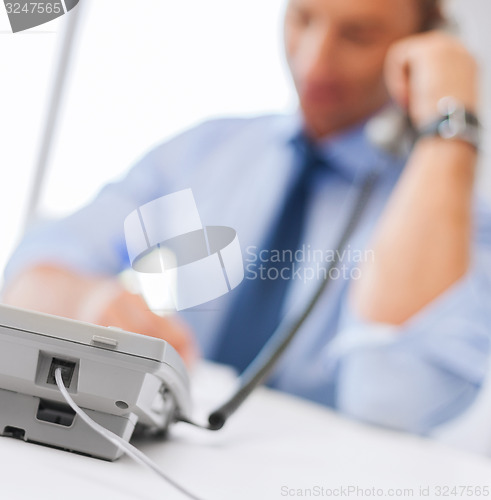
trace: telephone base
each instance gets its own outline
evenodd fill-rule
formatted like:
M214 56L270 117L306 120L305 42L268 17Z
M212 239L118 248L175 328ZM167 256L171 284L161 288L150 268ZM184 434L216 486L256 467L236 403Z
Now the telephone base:
M77 416L73 414L69 406L55 401L51 401L6 390L0 389L0 434L28 441L111 461L118 459L122 454L121 449L107 440L102 438ZM132 436L138 417L132 413L122 416L113 415L97 411L87 409L83 410L95 421L107 429L128 441Z

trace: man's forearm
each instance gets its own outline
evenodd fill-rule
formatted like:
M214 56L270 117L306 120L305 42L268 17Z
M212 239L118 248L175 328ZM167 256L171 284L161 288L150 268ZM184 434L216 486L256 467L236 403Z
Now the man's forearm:
M359 314L365 319L392 324L400 324L404 322L447 289L466 273L470 264L471 242L473 181L475 174L476 153L471 146L459 141L447 141L437 138L427 138L417 144L399 183L395 189L377 229L372 245L375 256L374 262L367 264L360 280L355 285L352 298Z

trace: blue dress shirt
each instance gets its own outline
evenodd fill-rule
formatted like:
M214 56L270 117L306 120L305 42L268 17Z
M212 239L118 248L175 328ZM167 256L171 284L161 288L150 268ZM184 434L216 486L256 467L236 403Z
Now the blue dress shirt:
M347 299L350 285L359 275L362 261L376 257L369 247L372 233L407 159L392 157L371 145L364 133L364 123L322 142L321 148L331 168L318 179L310 203L301 254L297 256L285 305L288 310L303 308L322 277L322 268L329 259L366 176L374 167L384 169L359 228L342 256L340 271L268 380L269 386L310 399L371 423L423 434L461 413L473 402L487 371L491 330L491 212L485 204L476 199L472 268L465 277L403 325L398 327L367 322L356 316ZM79 272L115 275L129 266L123 228L125 217L138 207L160 196L191 187L204 225L228 225L237 231L243 252L246 279L260 279L261 262L274 256L259 253L294 176L292 140L299 132L303 124L299 115L276 115L245 119L221 119L207 122L157 147L141 159L122 180L106 185L90 204L65 219L44 224L30 231L14 254L5 271L6 283L24 268L42 262L56 263ZM219 327L233 298L232 292L202 307L180 313L194 329L204 357L212 357L217 347Z

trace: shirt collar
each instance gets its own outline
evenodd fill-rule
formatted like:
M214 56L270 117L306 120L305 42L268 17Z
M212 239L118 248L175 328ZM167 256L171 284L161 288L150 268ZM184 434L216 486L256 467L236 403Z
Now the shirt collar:
M319 152L332 169L351 182L362 182L370 172L376 169L382 169L395 164L399 165L404 164L405 159L396 157L382 150L370 142L365 131L365 127L371 116L347 129L317 141L317 147ZM287 140L291 143L305 130L305 123L300 110L291 116L293 117L286 127Z

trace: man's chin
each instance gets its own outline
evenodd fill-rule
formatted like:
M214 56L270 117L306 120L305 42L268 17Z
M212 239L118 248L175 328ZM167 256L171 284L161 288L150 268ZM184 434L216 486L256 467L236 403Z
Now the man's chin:
M304 108L302 105L302 111L306 126L308 131L318 138L337 132L356 124L356 123L361 120L360 115L347 112L346 109L321 109L323 110Z

